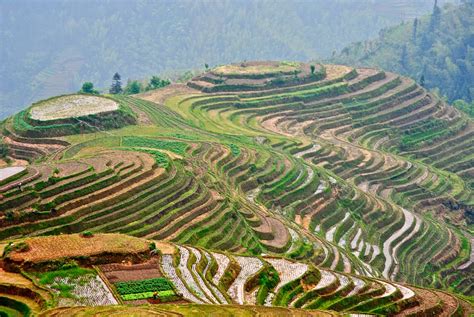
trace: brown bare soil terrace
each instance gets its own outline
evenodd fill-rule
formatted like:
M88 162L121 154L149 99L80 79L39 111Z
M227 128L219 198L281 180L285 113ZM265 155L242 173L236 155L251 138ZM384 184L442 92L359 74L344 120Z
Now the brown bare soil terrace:
M13 252L8 255L9 258L17 262L39 262L57 259L63 257L94 256L109 252L118 254L137 253L143 252L148 250L148 244L145 240L118 234L96 234L90 237L85 237L78 234L64 236L63 235L27 238L23 241L28 245L28 250L24 252Z

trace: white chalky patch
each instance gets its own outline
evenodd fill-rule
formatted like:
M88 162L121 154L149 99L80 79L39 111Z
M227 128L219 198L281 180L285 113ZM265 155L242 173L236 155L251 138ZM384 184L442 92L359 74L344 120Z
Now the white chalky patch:
M4 180L21 172L25 170L25 167L21 166L11 166L13 167L8 167L0 168L0 181Z
M241 270L239 274L232 284L229 288L228 292L231 298L235 300L239 304L244 304L244 285L248 278L255 274L263 267L263 263L257 258L247 257L243 257L237 256L235 258L239 264L241 268Z
M415 217L415 221L416 221L414 229L406 236L400 241L397 244L393 249L392 251L392 255L394 259L395 264L395 268L391 275L391 279L394 280L398 272L399 268L399 262L397 258L396 257L398 250L403 244L404 243L409 240L420 230L421 224L422 223L421 219L416 216Z
M212 289L214 293L218 298L220 302L221 303L225 304L229 302L227 300L225 297L218 288L214 284L210 284L210 286ZM204 255L205 256L207 260L207 264L204 270L203 271L203 276L206 277L206 275L210 267L211 263L211 258L210 254L206 251L203 251Z
M329 286L330 285L335 282L336 282L336 276L332 273L328 271L322 270L320 270L321 274L321 278L317 285L312 289L315 290L319 290Z
M218 265L218 269L216 273L213 278L213 282L216 286L217 285L224 274L226 269L230 262L229 258L226 256L220 253L212 253L212 256L215 258Z
M56 98L45 102L31 108L30 113L32 118L36 120L46 121L48 120L63 119L73 117L77 117L111 111L117 110L119 106L118 103L110 99L96 96L70 95L72 96L65 96Z
M167 276L174 284L179 292L183 295L183 297L191 301L191 302L203 304L203 301L199 299L187 289L181 278L177 275L175 267L173 265L173 256L165 253L162 257L162 267L164 272Z
M296 263L283 259L266 258L265 260L273 266L278 273L280 281L277 285L274 290L275 294L283 286L288 283L299 278L304 275L308 268L308 265L301 263Z
M98 275L94 276L87 276L71 279L67 277L63 278L56 278L55 281L60 283L69 285L74 288L70 291L76 298L59 298L58 306L93 306L116 305L118 303L111 292L106 285Z
M209 302L209 301L205 296L205 295L201 289L195 281L192 275L187 266L187 263L189 259L190 254L188 250L184 247L178 246L178 248L180 252L180 262L178 266L179 269L184 280L184 281L191 289L202 301Z
M321 146L317 144L313 144L313 146L309 149L303 151L295 154L294 156L298 158L301 158L303 155L314 152L320 149L321 147Z
M323 192L327 187L326 182L323 180L322 179L320 183L317 188L317 189L314 194L315 195L317 195Z
M391 245L394 241L400 237L405 234L412 225L415 218L412 214L405 209L402 209L404 216L404 223L402 227L394 233L384 242L383 247L383 253L385 257L385 261L383 273L382 273L385 278L389 278L389 272L393 264L394 259L395 255L391 253Z
M219 303L218 299L215 298L215 297L209 289L204 281L199 274L197 270L197 266L199 262L200 262L202 257L200 252L197 249L193 248L189 248L194 255L197 259L193 264L192 267L192 271L197 280L200 287L211 301L215 303Z
M334 273L335 277L336 276L340 283L339 287L334 291L337 292L343 289L349 285L350 281L348 277L344 275L338 273Z
M359 238L360 238L362 233L362 229L360 228L358 228L357 232L352 241L351 242L351 248L355 250L358 245Z
M327 231L326 236L326 240L333 242L334 238L335 231L336 231L338 226L343 223L349 218L350 214L349 212L346 212L344 217L342 220L335 224Z
M374 245L372 245L373 251L374 249L371 260L369 261L372 262L380 253L380 248L378 246Z
M357 294L365 285L365 283L364 281L360 279L355 277L351 277L352 280L354 284L354 288L348 293L346 297L352 296Z
M379 280L378 282L384 286L385 290L385 292L381 295L377 297L373 297L376 298L380 298L384 297L389 296L394 293L396 292L397 288L393 285L389 283L385 282Z
M415 296L415 292L409 288L403 286L398 284L394 284L400 291L402 293L403 297L402 296L401 300L405 300L411 298Z

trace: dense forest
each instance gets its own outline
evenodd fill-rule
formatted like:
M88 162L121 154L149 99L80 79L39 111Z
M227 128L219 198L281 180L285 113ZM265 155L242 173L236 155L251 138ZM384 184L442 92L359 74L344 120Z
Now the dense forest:
M343 49L340 54L333 58L334 62L349 64L375 66L409 76L417 80L421 84L428 88L437 90L451 101L461 99L465 101L455 103L458 107L472 116L473 103L470 107L468 103L474 101L474 0L464 0L460 6L448 5L441 7L439 3L435 3L431 14L403 23L398 26L382 30L376 40L355 43Z
M34 1L21 0L0 2L0 53L2 62L0 66L0 119L19 110L33 101L54 95L79 90L83 82L93 82L99 89L108 89L113 74L118 71L125 80L130 78L135 79L158 75L165 76L188 69L204 68L205 62L211 66L236 61L259 59L307 60L325 58L352 42L365 40L377 35L378 30L416 17L429 12L432 6L432 0L369 0L351 1L347 0L289 1L192 1L188 0L172 1L167 0L153 1L146 0L128 1L74 1L68 0Z

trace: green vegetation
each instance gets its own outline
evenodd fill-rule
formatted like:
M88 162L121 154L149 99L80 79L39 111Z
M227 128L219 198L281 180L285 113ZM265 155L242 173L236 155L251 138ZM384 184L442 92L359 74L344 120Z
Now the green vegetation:
M463 100L456 100L455 102L454 100L453 106L467 114L471 119L474 119L474 101L473 101L470 103L467 102Z
M343 49L339 55L333 58L333 62L360 65L376 66L414 78L423 86L431 89L436 88L451 101L462 99L470 102L474 100L474 50L472 44L472 30L474 23L474 3L465 0L460 6L451 5L441 9L439 6L435 6L431 15L391 28L385 29L381 32L379 38L373 41L355 43Z
M110 90L109 89L110 94L119 94L123 92L121 81L121 77L119 73L115 73L112 78L113 80Z
M165 87L171 84L170 80L166 79L162 79L158 76L152 76L147 86L146 87L146 91L153 90Z
M237 145L233 144L229 144L229 146L231 150L232 155L237 156L240 154L240 149Z
M158 301L174 300L179 297L192 302L219 303L248 302L250 293L257 303L334 310L340 312L389 314L402 313L408 308L415 314L437 313L437 304L459 301L452 295L441 296L428 308L424 304L425 291L414 289L414 294L402 287L429 287L434 295L446 290L472 297L470 278L466 272L470 257L471 207L474 200L470 177L474 145L470 141L473 131L469 117L407 78L375 69L315 64L315 75L311 77L311 64L284 62L243 62L220 68L228 77L215 75L214 68L185 85L172 85L163 91L135 96L117 94L112 97L136 111L139 124L110 131L64 138L69 143L37 155L44 161L33 163L17 181L26 182L20 189L15 182L6 182L0 203L0 238L9 239L22 235L43 235L42 239L76 239L78 245L87 245L88 256L75 252L65 242L63 251L48 255L59 257L65 252L81 266L126 261L132 263L126 270L143 270L139 278L156 276L156 264L173 284L146 280L117 284L117 291L125 301L154 297ZM14 249L7 244L8 254L4 265L28 272L46 267L60 267L63 260L45 263L42 248ZM30 140L15 134L10 119L5 122L6 142L16 156L28 156L24 149L44 150L49 143L64 140L56 138ZM105 252L111 243L101 245L100 256L89 250L101 232L118 232L143 239L138 253L131 252L128 244L118 243L118 250ZM275 65L299 68L283 76L281 86L257 86L261 82L271 82L276 76ZM72 288L84 279L76 278L73 284L55 278L56 288L67 296L78 293ZM114 284L110 267L104 266L101 274ZM221 85L225 82L225 92L206 92L207 88ZM94 232L92 237L63 234ZM174 248L159 240L178 242ZM36 169L44 174L35 176Z
M121 295L122 299L125 301L129 301L143 299L153 298L156 296L160 301L161 302L167 302L175 300L178 298L174 291L172 290L166 290L162 291L146 292L138 293L134 293Z
M167 150L183 156L185 155L188 145L183 142L162 140L156 139L147 138L131 136L123 137L122 146L129 147L136 147L156 149Z
M119 282L115 283L115 288L116 286L117 291L120 295L133 294L149 292L160 291L166 291L173 290L173 285L168 279L164 278L152 278L154 279L149 279L134 281L123 282Z
M92 82L85 82L82 86L81 91L80 89L79 93L92 94L99 94L99 92L98 91L94 89L94 86Z
M39 279L39 283L43 285L51 284L55 283L57 278L66 278L75 279L82 276L87 275L95 274L95 270L83 268L72 265L66 265L66 267L63 269L55 271L50 271L38 274ZM67 266L72 266L72 267L67 268Z
M55 271L50 271L42 273L37 274L38 279L40 284L48 287L52 289L57 291L59 296L65 298L75 298L75 295L73 293L75 285L84 285L89 279L93 278L96 274L95 270L79 267L74 263L63 265L63 269Z

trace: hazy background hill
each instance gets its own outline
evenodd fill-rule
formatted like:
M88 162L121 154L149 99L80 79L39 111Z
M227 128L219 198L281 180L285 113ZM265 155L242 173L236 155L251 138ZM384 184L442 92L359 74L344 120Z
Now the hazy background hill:
M381 31L378 39L355 43L347 47L333 59L334 62L355 65L361 65L376 66L412 77L428 88L436 88L451 101L458 99L463 99L471 103L474 99L474 0L464 0L460 6L452 5L434 8L432 14ZM474 103L469 112L473 112Z
M0 1L0 119L15 112L34 101L50 96L78 90L83 81L92 81L99 87L108 87L112 73L117 71L125 78L137 78L195 68L202 68L204 63L211 65L251 59L279 59L304 60L325 58L352 42L375 37L380 29L431 12L433 0L347 0L287 1L186 1L182 0L138 1L86 0L82 1L62 0L35 1L18 0L14 1Z

